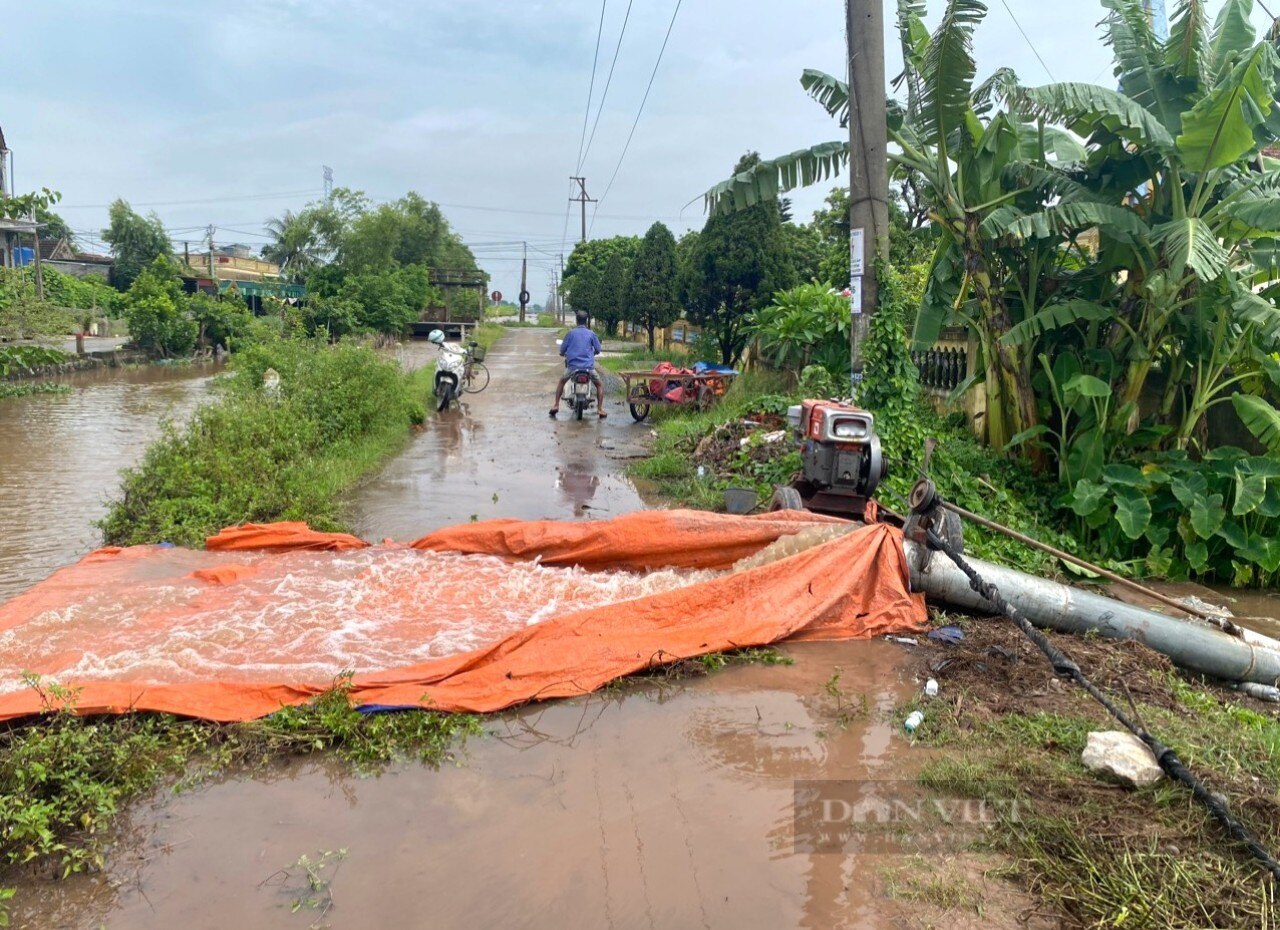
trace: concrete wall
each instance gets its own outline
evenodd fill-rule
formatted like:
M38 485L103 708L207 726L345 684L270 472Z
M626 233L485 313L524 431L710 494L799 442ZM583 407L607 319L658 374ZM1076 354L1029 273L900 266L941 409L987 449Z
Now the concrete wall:
M98 277L108 281L110 273L111 265L94 262L86 262L55 260L44 261L45 266L56 270L61 273L79 278Z

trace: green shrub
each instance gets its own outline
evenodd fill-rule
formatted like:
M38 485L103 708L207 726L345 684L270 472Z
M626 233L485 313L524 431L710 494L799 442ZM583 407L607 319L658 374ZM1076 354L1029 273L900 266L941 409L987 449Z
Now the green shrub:
M772 367L788 370L798 370L809 364L821 365L836 376L847 375L850 367L849 299L822 284L809 283L775 294L772 304L754 312L751 328L764 358Z
M202 292L188 298L189 311L198 329L199 337L204 345L211 347L220 345L225 348L240 347L243 342L253 341L255 332L254 317L246 304L237 298L221 299Z
M40 368L61 364L67 361L69 357L66 353L49 347L24 345L18 346L0 347L0 378L16 374L30 373Z
M249 347L235 357L223 398L200 408L186 427L167 427L162 438L149 448L141 465L125 472L121 495L100 524L109 543L130 545L165 541L195 547L223 527L248 521L303 520L320 530L343 529L338 496L407 436L409 424L424 417L421 400L410 395L409 383L395 363L362 346L281 340ZM280 374L279 398L266 396L261 376L270 367Z
M185 293L175 265L166 256L157 259L136 278L126 294L126 316L131 336L140 348L167 357L187 355L194 349L199 329L189 312L189 299Z
M1267 588L1280 582L1280 461L1271 456L1252 456L1237 448L1225 447L1210 451L1201 461L1194 461L1184 452L1170 451L1134 464L1113 464L1103 468L1100 482L1081 478L1062 501L1077 518L1079 532L1112 559L1133 563L1135 570L1180 581L1193 576Z

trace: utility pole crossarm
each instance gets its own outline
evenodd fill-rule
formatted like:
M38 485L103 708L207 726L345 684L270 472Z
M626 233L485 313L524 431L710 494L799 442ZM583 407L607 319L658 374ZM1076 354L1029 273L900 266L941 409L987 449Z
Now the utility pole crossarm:
M586 207L587 203L595 203L597 200L588 196L585 186L585 177L571 176L571 180L577 182L581 191L578 196L570 198L570 202L579 202L581 206L581 241L585 242L587 238Z

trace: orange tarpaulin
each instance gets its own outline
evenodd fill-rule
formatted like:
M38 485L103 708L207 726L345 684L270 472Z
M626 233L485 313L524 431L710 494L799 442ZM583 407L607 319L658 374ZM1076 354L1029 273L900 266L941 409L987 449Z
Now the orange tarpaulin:
M426 706L442 710L488 712L536 699L582 695L621 675L680 658L779 641L856 638L919 629L925 622L923 599L909 593L899 532L873 525L764 566L736 572L721 571L779 538L832 520L800 513L746 517L654 510L603 522L495 521L443 529L411 544L369 547L353 537L314 533L301 524L237 527L210 539L207 552L160 547L99 550L0 607L0 720L41 711L41 697L20 681L31 670L77 690L76 709L83 713L152 710L226 721L253 719L324 692L342 669L354 671L352 698L360 704Z

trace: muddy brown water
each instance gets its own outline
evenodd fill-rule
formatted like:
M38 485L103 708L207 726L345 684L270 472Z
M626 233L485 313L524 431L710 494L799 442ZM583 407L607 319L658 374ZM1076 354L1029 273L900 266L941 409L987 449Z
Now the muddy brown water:
M80 372L57 380L73 388L70 394L28 396L0 401L0 559L0 603L102 544L100 531L92 524L106 513L107 501L118 492L120 469L136 464L167 418L181 422L207 394L214 365L150 366Z
M1154 581L1146 583L1149 588L1163 595L1177 599L1196 598L1208 604L1226 608L1233 615L1234 623L1273 638L1280 640L1280 590L1253 590L1217 586L1211 587L1193 582L1166 582ZM1166 605L1144 595L1116 585L1103 592L1124 601L1165 613L1178 614Z
M903 678L900 647L880 641L787 646L795 665L738 667L687 683L532 707L488 720L489 735L470 741L458 764L433 772L414 765L397 766L377 777L355 778L333 763L302 762L253 777L235 775L178 795L164 790L132 810L101 874L22 888L14 913L16 926L55 928L142 928L413 927L897 927L901 906L881 894L883 855L808 853L792 848L793 790L795 779L908 780L919 753L890 721L891 708L917 684ZM292 901L310 895L298 859L345 849L345 859L331 860L321 876L332 884L291 915ZM837 670L846 706L864 707L842 726L826 683Z

